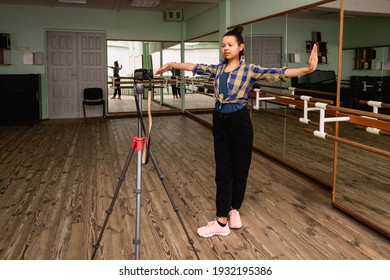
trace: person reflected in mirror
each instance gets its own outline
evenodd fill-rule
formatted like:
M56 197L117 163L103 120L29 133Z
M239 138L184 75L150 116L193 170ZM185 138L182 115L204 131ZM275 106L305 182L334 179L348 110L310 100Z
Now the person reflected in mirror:
M237 229L243 227L239 211L243 204L247 183L252 154L253 138L253 129L250 117L246 106L248 99L248 93L256 82L268 82L287 81L292 77L301 76L315 71L318 63L318 55L317 44L312 49L307 66L299 68L266 68L259 65L245 63L243 58L244 50L244 42L242 34L243 27L236 27L222 36L221 48L224 60L217 64L176 63L172 62L162 66L155 74L160 74L172 69L191 71L195 74L208 75L214 79L214 89L215 107L213 113L214 154L216 166L215 178L216 186L216 216L214 220L199 228L196 232L203 237L210 237L215 235L226 236L230 234L230 228Z
M173 97L173 98L177 98L181 97L181 93L180 84L176 82L180 80L180 77L181 73L180 69L174 69L172 68L171 70L172 74L171 79L175 81L171 84L172 91Z
M108 67L113 69L114 85L114 92L113 97L110 98L112 99L116 99L117 94L118 95L118 99L121 99L121 94L120 77L119 72L122 68L122 64L120 67L118 61L115 61L114 64L114 66L108 66Z

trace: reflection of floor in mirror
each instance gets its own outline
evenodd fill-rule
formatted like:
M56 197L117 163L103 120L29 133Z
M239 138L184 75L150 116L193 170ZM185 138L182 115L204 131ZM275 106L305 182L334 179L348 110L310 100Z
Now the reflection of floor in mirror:
M134 112L136 111L136 103L135 99L133 95L123 94L122 94L120 99L110 99L114 96L113 95L109 95L108 104L108 110L109 114L112 113ZM169 109L163 106L162 106L155 102L151 102L151 109L154 110L169 110ZM142 104L141 106L143 111L147 111L147 99L142 99Z
M115 113L132 112L136 111L135 97L131 94L122 94L120 99L110 99L114 96L109 93L108 100L108 113ZM202 94L192 93L187 93L185 97L185 105L186 109L201 108L212 108L214 105L214 99L210 96ZM171 106L181 109L182 98L174 98L172 94L168 93L164 93L164 103ZM152 110L170 110L170 107L164 106L160 104L161 99L159 94L154 94L154 101L151 105ZM147 110L147 99L142 99L142 109L143 111Z
M187 109L202 108L213 108L214 106L214 99L212 96L199 93L187 93L185 96L185 108ZM182 100L181 98L175 98L170 94L164 94L164 101L168 104L176 107L181 108L181 104ZM156 100L160 101L160 96L156 94L155 99Z

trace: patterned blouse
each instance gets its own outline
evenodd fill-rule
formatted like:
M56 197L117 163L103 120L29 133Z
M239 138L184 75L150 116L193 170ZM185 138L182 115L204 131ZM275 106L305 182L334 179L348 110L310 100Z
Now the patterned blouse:
M212 78L214 78L214 93L215 99L221 103L237 103L245 104L248 99L248 93L254 84L259 81L272 82L282 81L285 82L289 80L284 73L287 68L286 67L280 68L264 68L258 65L250 64L246 64L242 62L234 70L229 73L228 82L228 92L226 97L221 93L219 93L219 78L226 65L225 61L215 65L198 64L194 67L193 72L195 74L204 75L208 75Z

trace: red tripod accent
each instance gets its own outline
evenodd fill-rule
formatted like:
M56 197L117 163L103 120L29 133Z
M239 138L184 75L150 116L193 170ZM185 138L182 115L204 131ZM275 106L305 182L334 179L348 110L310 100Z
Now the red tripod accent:
M142 151L143 147L144 142L145 143L147 147L148 143L147 137L143 136L145 137L134 137L131 146L132 149L136 148L137 152Z

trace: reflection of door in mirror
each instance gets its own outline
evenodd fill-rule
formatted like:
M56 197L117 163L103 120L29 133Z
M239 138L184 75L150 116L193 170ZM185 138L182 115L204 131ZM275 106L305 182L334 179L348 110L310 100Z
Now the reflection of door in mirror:
M251 63L259 65L263 67L272 68L277 68L281 67L281 56L282 38L279 36L253 36L244 38L246 43L245 46L245 59L247 63ZM273 83L273 85L281 85L280 81L279 83Z

